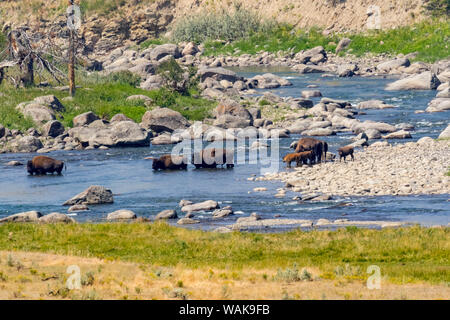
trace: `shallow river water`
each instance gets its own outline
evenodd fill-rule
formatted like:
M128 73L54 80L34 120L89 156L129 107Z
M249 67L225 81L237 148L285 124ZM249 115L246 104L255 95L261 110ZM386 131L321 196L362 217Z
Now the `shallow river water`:
M164 209L177 209L178 202L182 199L200 201L212 199L231 206L238 215L218 221L212 220L210 213L199 213L195 216L203 222L192 227L206 229L233 223L237 217L256 212L265 218L271 218L278 214L283 218L314 219L324 218L331 219L402 221L417 222L424 225L445 224L450 223L449 195L423 196L398 196L337 198L332 201L316 203L300 203L291 200L295 194L288 191L285 198L275 198L276 190L284 185L280 182L253 182L246 179L253 175L259 176L261 164L238 164L234 169L196 170L192 167L185 171L163 172L152 172L151 161L142 158L170 152L173 146L152 146L148 148L136 148L82 151L52 152L49 156L66 161L67 169L62 176L28 177L25 167L5 167L5 163L12 160L26 161L32 158L33 154L0 154L0 217L29 210L38 210L44 214L52 212L66 212L67 208L62 206L63 202L92 185L102 185L111 189L115 195L115 204L92 206L90 211L76 213L74 217L77 221L102 221L108 213L118 209L131 209L139 216L152 217ZM436 138L447 125L450 117L448 112L436 113L414 114L414 110L424 110L436 91L414 91L388 92L383 89L393 79L356 78L322 78L318 75L303 75L276 69L278 74L289 79L295 85L272 90L277 95L299 97L309 84L316 84L325 97L348 100L354 104L362 100L379 99L397 107L393 109L377 110L364 110L368 115L358 116L360 120L370 119L395 124L406 122L414 125L413 141L425 136ZM351 141L352 135L346 133L326 138L332 152ZM299 135L280 140L280 155L288 153L290 143L299 138ZM250 77L265 70L249 70L240 71L243 76ZM251 192L256 187L266 187L268 191L259 193ZM392 143L403 143L412 140L401 140ZM352 203L342 207L341 202ZM280 170L286 170L281 163Z

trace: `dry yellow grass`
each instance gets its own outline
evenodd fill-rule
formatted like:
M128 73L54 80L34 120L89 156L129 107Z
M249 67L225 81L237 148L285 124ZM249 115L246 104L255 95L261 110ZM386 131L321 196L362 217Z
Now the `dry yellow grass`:
M321 278L320 270L311 267L305 267L312 275L312 281L303 281L287 282L276 278L277 270L271 269L248 269L237 272L224 269L193 269L180 266L169 268L146 264L129 263L88 258L40 253L0 251L0 299L450 299L450 289L449 285L434 285L419 283L401 285L390 283L383 278L380 290L369 290L364 281L352 279L344 276L329 280ZM77 290L68 290L66 286L67 279L70 275L66 272L69 265L77 265L81 268L82 288Z

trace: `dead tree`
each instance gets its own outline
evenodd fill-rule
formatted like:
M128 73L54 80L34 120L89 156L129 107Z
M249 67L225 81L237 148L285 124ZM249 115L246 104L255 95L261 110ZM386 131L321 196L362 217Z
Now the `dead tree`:
M19 66L20 74L16 79L12 76L9 77L15 86L33 86L34 84L35 72L41 74L42 71L46 71L60 84L62 83L61 78L65 77L65 74L46 58L53 55L46 51L46 46L37 44L40 41L34 41L33 37L28 34L26 28L17 28L19 29L10 30L7 34L7 45L6 50L0 54L6 53L6 56L4 60L0 62L0 83L6 76L6 69L10 67Z

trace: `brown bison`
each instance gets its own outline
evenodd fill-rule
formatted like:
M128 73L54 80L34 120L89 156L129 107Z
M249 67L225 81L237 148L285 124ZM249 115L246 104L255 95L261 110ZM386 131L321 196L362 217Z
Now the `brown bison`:
M36 174L37 175L44 175L48 173L52 174L56 172L59 176L65 166L63 161L58 160L45 156L36 156L31 160L27 162L27 170L30 175Z
M296 153L307 151L313 151L317 160L317 162L321 162L322 160L322 155L324 155L324 159L326 160L326 154L328 150L328 144L324 141L319 140L314 138L306 137L307 138L302 138L298 140L295 150Z
M187 162L184 156L173 156L169 154L165 154L167 155L163 155L159 158L148 157L147 159L153 160L152 167L153 170L183 170L187 169Z
M291 165L291 162L296 162L298 167L301 163L306 164L307 164L309 159L310 164L311 164L315 161L315 156L313 151L306 151L304 152L287 154L283 159L283 160L290 169Z
M197 169L202 168L216 168L219 164L221 166L226 165L227 168L234 168L234 152L225 149L213 148L208 148L210 149L205 149L198 153L194 153L192 156L192 162Z
M353 152L354 154L354 148L351 146L346 146L338 149L338 153L340 158L339 159L340 162L343 157L345 162L346 160L346 156L350 155L352 159L352 161L354 161L354 157Z

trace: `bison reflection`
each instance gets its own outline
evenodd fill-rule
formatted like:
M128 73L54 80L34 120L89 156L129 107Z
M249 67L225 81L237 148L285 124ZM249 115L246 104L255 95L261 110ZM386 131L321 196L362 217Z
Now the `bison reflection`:
M48 173L52 174L56 172L60 176L65 165L63 161L58 160L45 156L36 156L31 160L27 162L27 170L30 175L44 175Z
M227 168L234 168L234 152L225 149L213 148L208 148L210 149L205 149L198 153L194 153L192 156L192 162L197 169L204 168L216 168L219 164L222 168L225 164Z

